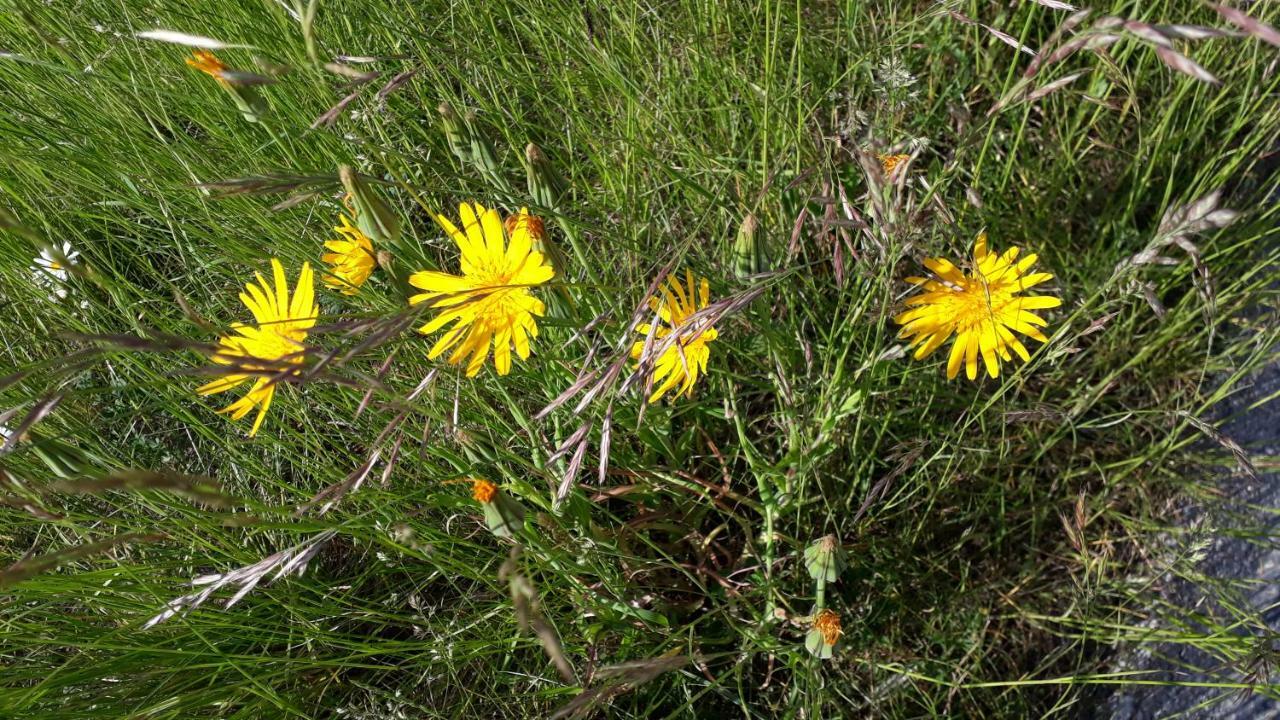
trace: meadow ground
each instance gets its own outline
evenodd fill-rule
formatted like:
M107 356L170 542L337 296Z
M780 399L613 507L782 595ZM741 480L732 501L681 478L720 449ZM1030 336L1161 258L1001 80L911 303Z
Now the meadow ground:
M1277 342L1276 146L1280 132L1280 8L1271 3L1110 2L1077 13L1064 2L492 2L55 0L4 4L0 19L0 484L0 716L25 718L1034 717L1075 713L1098 686L1200 683L1219 701L1245 692L1273 698L1274 630L1242 601L1251 580L1213 578L1196 562L1238 514L1213 478L1275 465L1217 430L1213 409L1273 358ZM1008 321L1030 354L1001 332L965 334L919 360L897 321L926 295L935 320ZM1115 650L1186 644L1211 661L1198 674L1152 679L1106 662ZM973 257L984 233L994 251L1036 255L1038 305L1014 299L1008 257ZM344 277L361 286L338 293L324 255L344 212L356 222ZM1215 601L1189 610L1161 600L1171 584L1195 583ZM436 216L466 223L460 202L497 208L459 241ZM466 336L416 329L450 313L474 323ZM475 364L436 343L474 350L492 331L500 351ZM650 404L646 396L692 369L699 377ZM295 293L275 298L272 258ZM1264 545L1274 538L1247 526L1228 531ZM1039 307L1045 343L1019 311ZM272 401L255 435L256 401ZM242 420L216 412L240 401ZM693 280L674 292L664 276Z

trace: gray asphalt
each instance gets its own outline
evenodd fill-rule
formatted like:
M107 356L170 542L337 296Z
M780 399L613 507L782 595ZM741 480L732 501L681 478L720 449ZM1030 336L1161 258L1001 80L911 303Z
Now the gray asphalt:
M1264 665L1255 680L1280 688L1280 545L1227 536L1221 531L1233 528L1266 529L1271 537L1280 536L1280 472L1263 472L1257 481L1233 473L1225 476L1219 486L1227 497L1237 499L1238 518L1231 513L1194 511L1189 514L1191 524L1202 523L1218 530L1198 566L1202 573L1217 578L1254 581L1239 593L1241 602L1258 613L1266 627L1240 630L1256 636L1259 649L1269 649L1273 656L1269 671ZM1155 686L1127 686L1098 698L1086 716L1119 720L1151 720L1174 717L1255 720L1280 717L1280 702L1255 692L1240 692L1209 688ZM1280 365L1273 364L1254 376L1250 384L1218 407L1220 418L1231 418L1221 429L1245 449L1251 457L1280 456L1280 401L1273 401L1251 411L1245 410L1249 405L1280 390ZM1113 660L1111 670L1152 670L1151 679L1182 681L1240 680L1240 674L1219 670L1223 662L1188 645L1165 643L1122 649ZM1184 581L1170 581L1163 598L1175 605L1222 618L1230 617L1204 589ZM1277 511L1249 509L1248 505Z

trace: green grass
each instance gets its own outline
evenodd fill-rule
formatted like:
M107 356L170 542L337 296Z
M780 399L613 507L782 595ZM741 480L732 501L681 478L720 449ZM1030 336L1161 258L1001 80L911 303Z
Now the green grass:
M595 715L613 717L1034 717L1071 711L1090 685L1147 682L1111 672L1107 652L1172 637L1222 659L1205 681L1223 693L1276 691L1240 678L1266 626L1194 569L1199 536L1175 524L1187 502L1215 505L1214 471L1232 460L1193 423L1273 357L1277 339L1276 240L1277 49L1249 37L1177 42L1222 85L1179 75L1135 37L1043 67L1033 88L1080 71L1082 77L1045 98L987 111L1013 89L1031 57L946 14L947 7L1041 48L1067 14L1036 5L865 3L317 3L315 56L377 56L381 73L328 129L308 126L352 89L310 59L302 28L279 2L89 2L21 5L0 15L0 206L14 218L0 234L0 367L26 373L0 390L11 428L43 397L63 400L1 459L0 539L7 564L118 538L0 588L0 715L47 718L543 717L597 690ZM568 257L565 287L574 304L544 321L532 358L501 379L488 367L475 380L426 357L432 341L407 330L361 350L308 383L282 388L258 437L213 412L230 400L197 397L199 353L89 341L85 334L214 341L217 328L249 318L236 292L274 256L295 274L334 234L342 163L373 177L405 229L394 250L396 270L456 269L457 252L430 217L472 198L508 209L534 205ZM945 381L943 353L921 363L901 356L892 319L926 255L963 259L984 227L998 249L1019 244L1055 276L1050 342L996 380ZM649 406L616 386L575 415L574 402L534 419L585 368L603 368L629 341L627 323L653 277L670 263L710 278L715 299L762 288L761 297L719 323L708 374L692 398ZM271 107L260 123L247 122L216 83L184 66L185 48L132 37L162 27L256 47L218 53L235 69L291 68L259 91ZM237 569L331 530L304 575L262 584L227 610L228 588L194 611L143 629L194 577ZM821 593L846 631L835 658L819 662L802 647L816 592L800 554L827 533L842 541L849 567ZM1208 290L1184 247L1160 250L1172 263L1116 267L1158 239L1162 215L1219 189L1239 220L1189 236L1209 276ZM394 316L406 307L401 289L383 270L353 299L318 289L324 324ZM518 544L491 536L460 477L491 477L529 510ZM274 212L288 194L207 191L200 184L267 174L326 177L315 196ZM61 303L31 280L30 259L52 242L71 242L82 264ZM1104 13L1150 23L1229 26L1208 8L1176 2L1114 2ZM1199 579L1239 615L1195 618L1157 601L1165 577ZM476 112L474 128L496 151L492 168L462 161L450 150L437 105ZM527 142L543 147L570 189L553 213L528 195L521 163ZM876 196L854 150L915 150L905 186ZM733 239L748 212L758 216L772 275L735 279ZM552 502L565 462L546 460L585 421L591 426L582 472L562 505ZM323 513L306 503L382 450L364 484ZM576 679L563 679L524 619L557 642ZM313 333L318 349L355 348L367 331ZM840 187L869 228L824 225L824 213L841 218ZM419 73L379 105L373 96L386 79L413 67ZM600 432L612 413L608 474L598 482ZM910 87L888 87L886 67L895 60L917 78ZM206 477L229 501L191 491L179 475ZM435 369L436 379L411 403L404 399ZM1280 13L1258 3L1250 11L1274 24ZM102 489L102 478L133 478L124 489Z

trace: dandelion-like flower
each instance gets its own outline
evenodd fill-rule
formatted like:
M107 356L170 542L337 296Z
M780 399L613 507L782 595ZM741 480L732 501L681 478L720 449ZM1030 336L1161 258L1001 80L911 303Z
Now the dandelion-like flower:
M511 538L517 533L523 524L525 510L520 503L508 495L501 492L496 484L484 479L472 478L472 498L480 504L487 528L496 536L502 538Z
M500 376L510 373L512 347L522 361L530 355L530 339L538 336L536 318L544 314L545 306L530 290L554 278L554 270L542 253L535 249L529 223L516 223L508 234L498 211L477 204L464 204L458 208L463 230L459 230L444 215L437 215L437 220L459 247L461 276L435 271L420 271L410 276L409 283L425 291L410 298L411 305L429 301L440 312L418 332L430 334L454 323L428 352L431 360L453 348L447 362L459 365L466 359L466 376L476 376L492 349L495 367Z
M828 646L834 646L839 640L842 634L841 621L839 615L835 611L828 609L822 609L818 614L814 622L814 628L818 630L822 636L823 643Z
M328 287L348 295L354 295L370 276L374 269L376 260L371 240L352 223L346 215L340 215L341 225L333 229L340 235L340 239L325 241L325 247L332 251L322 256L322 261L330 265L329 273L322 278Z
M528 232L532 244L535 249L545 254L544 245L546 238L545 224L542 218L529 213L527 207L522 207L519 212L508 216L504 221L504 228L509 236L519 231Z
M882 172L885 177L891 177L898 168L910 158L910 154L879 154L877 157L881 164Z
M223 76L223 72L227 70L227 66L214 54L206 50L194 50L192 58L186 59L186 64L191 67L212 77L223 85L228 85L227 81Z
M54 249L46 248L41 250L38 256L33 260L32 270L34 281L58 299L64 299L67 295L67 281L69 277L68 265L73 264L79 254L68 242L64 242L60 248Z
M238 421L256 407L259 412L248 435L256 435L275 394L278 375L290 370L289 365L302 365L303 342L316 321L318 312L314 297L313 273L308 263L303 264L292 299L282 264L272 257L273 282L270 286L260 273L256 275L258 284L249 283L239 297L253 315L256 325L236 323L232 327L235 333L220 338L218 349L211 359L215 363L234 367L230 373L200 387L195 391L200 395L217 394L234 388L252 379L254 384L245 395L219 412L230 414L232 419Z
M825 608L818 611L813 619L811 628L806 637L805 647L814 655L821 659L827 659L833 657L835 648L843 633L839 614L832 610Z
M649 305L666 324L655 327L647 323L639 326L636 331L646 337L652 332L654 337L650 350L674 332L680 333L678 339L665 349L653 365L653 381L657 386L648 399L648 403L655 403L670 390L679 386L676 397L689 395L700 374L705 374L710 353L709 344L718 337L718 332L713 326L699 330L682 327L690 316L709 305L709 281L705 278L701 279L695 297L695 284L693 274L686 269L686 284L682 285L676 277L667 277L667 284L661 287L662 299L650 298ZM644 355L646 342L641 340L634 343L631 349L631 357L639 361Z
M493 502L498 490L497 486L488 480L480 479L472 479L472 495L473 499L482 504L487 504Z
M979 354L991 378L999 377L1000 360L1011 361L1010 348L1024 361L1029 360L1029 352L1013 333L1020 333L1043 343L1048 340L1039 329L1048 323L1031 311L1059 307L1061 300L1051 296L1020 295L1025 290L1051 279L1051 273L1028 273L1038 257L1031 253L1019 260L1020 248L1014 247L999 255L989 251L986 234L981 232L975 243L972 272L966 273L944 258L928 258L923 263L933 273L931 278L909 277L906 281L924 288L924 292L907 299L906 304L911 308L895 317L895 322L903 326L899 338L909 338L917 359L924 359L955 334L947 366L947 379L956 377L963 362L969 380L977 378Z

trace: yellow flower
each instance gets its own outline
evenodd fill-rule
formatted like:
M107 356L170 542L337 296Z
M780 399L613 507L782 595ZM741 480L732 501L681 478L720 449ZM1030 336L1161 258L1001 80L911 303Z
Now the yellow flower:
M821 634L823 644L830 647L834 646L839 640L842 634L841 620L839 614L829 609L823 609L818 612L812 626Z
M261 425L272 400L277 385L275 376L287 370L289 365L301 365L303 344L309 329L315 324L318 312L314 299L314 286L312 270L307 262L303 264L292 299L282 265L272 257L273 287L257 273L257 284L249 283L239 297L253 314L256 325L233 324L234 334L221 337L218 349L211 359L217 364L234 366L238 370L259 371L255 373L232 372L200 387L195 391L200 395L216 394L232 389L251 379L254 384L244 396L219 412L230 413L233 420L241 419L257 406L259 410L249 435L254 436Z
M212 77L224 86L229 84L221 74L228 68L218 57L211 52L204 50L194 50L192 58L185 59L187 65Z
M552 279L556 273L543 255L534 248L534 240L528 223L517 223L508 236L497 210L464 203L458 208L464 231L459 231L444 215L437 215L437 220L460 248L461 276L433 271L420 271L410 276L409 283L427 292L410 297L411 305L429 301L440 313L418 330L424 334L432 333L451 323L455 323L430 349L429 358L433 359L453 347L447 362L458 365L467 357L466 374L474 377L483 365L492 346L495 367L500 376L510 373L512 346L520 359L527 359L530 353L530 339L537 336L538 330L535 318L545 313L544 303L532 294L531 289Z
M371 241L367 236L351 223L345 215L340 215L342 225L333 228L342 238L325 242L325 247L333 252L322 255L322 261L331 266L329 273L323 277L324 284L347 295L354 295L370 276L375 266L375 257Z
M670 327L660 325L655 328L646 323L639 326L636 331L647 338L652 328L654 337L650 351L673 332L680 332L678 339L664 350L653 366L653 380L657 386L647 401L651 403L657 402L665 393L679 385L676 397L690 394L700 373L705 374L710 351L708 345L719 336L714 326L699 331L681 327L694 312L708 306L709 300L709 284L706 278L701 279L696 298L693 274L686 269L686 282L684 286L673 276L667 278L667 285L661 288L662 301L656 297L650 298L649 305ZM634 342L630 356L638 361L645 353L645 340Z
M910 338L916 360L927 357L952 336L956 335L947 365L947 379L956 377L963 360L969 380L977 377L977 357L981 355L989 375L995 379L999 374L999 360L1011 361L1010 348L1025 361L1029 360L1028 351L1014 335L1014 330L1041 342L1048 342L1038 328L1048 324L1030 310L1057 308L1062 302L1053 296L1018 295L1024 291L1054 277L1048 273L1027 273L1038 258L1033 253L1016 262L1020 249L1014 246L1001 255L989 252L985 231L976 239L972 273L967 274L944 258L928 258L924 263L932 273L932 278L908 277L907 282L924 287L925 291L907 300L910 309L894 318L902 327L899 337Z
M480 479L472 479L472 495L473 499L482 504L487 504L493 502L498 490L496 485L486 480Z
M881 154L877 156L881 163L883 174L887 177L891 176L899 166L910 158L909 154L897 154L893 155Z

